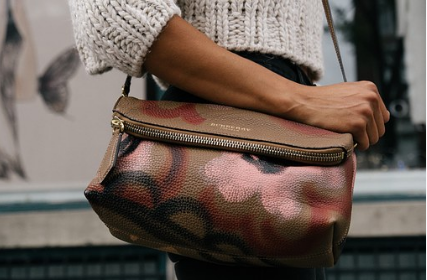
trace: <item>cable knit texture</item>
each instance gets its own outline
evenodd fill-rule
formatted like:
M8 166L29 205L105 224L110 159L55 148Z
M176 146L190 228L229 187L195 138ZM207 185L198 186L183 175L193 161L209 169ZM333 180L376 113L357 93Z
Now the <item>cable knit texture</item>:
M251 51L272 54L288 58L300 65L307 67L316 81L323 73L323 61L321 43L323 27L323 12L321 0L69 0L73 21L74 30L77 47L88 72L92 74L102 73L112 68L116 68L130 75L139 77L143 75L142 66L151 46L171 18L175 15L181 16L191 24L210 38L219 45L229 50L242 51Z

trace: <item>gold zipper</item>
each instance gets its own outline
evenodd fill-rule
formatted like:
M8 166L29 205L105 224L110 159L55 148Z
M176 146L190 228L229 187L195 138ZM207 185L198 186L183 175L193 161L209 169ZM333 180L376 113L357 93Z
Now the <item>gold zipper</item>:
M283 158L289 160L307 163L315 163L329 165L339 164L351 154L352 150L345 152L344 150L336 152L329 152L303 151L286 147L279 147L273 146L230 139L225 139L211 136L197 135L165 130L160 128L147 127L143 125L138 125L122 119L115 115L112 120L111 124L113 131L126 132L133 135L148 139L169 142L174 142L189 145L209 147L220 149L234 150L261 155Z

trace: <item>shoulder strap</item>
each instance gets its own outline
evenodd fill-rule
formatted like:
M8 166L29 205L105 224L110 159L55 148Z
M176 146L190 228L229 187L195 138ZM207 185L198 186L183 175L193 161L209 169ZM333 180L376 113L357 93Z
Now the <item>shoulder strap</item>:
M129 95L130 91L131 82L132 76L128 75L127 76L125 82L122 87L122 96L128 97L127 96Z
M344 82L347 82L347 80L345 72L341 54L334 26L333 19L330 7L329 2L328 0L322 0L325 13L330 33L334 46L337 57L341 71Z

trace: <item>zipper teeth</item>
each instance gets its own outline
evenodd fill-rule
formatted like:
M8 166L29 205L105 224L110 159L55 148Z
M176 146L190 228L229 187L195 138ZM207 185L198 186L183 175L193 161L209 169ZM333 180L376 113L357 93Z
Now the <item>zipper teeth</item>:
M259 144L243 142L236 140L223 139L219 138L196 135L190 135L183 133L167 131L164 131L157 129L137 126L124 121L124 129L132 133L150 138L174 141L182 143L201 145L206 145L221 148L236 149L248 152L266 155L269 156L280 157L293 160L301 160L313 162L323 162L327 163L336 162L341 162L344 158L344 152L328 153L318 153L314 152L298 151L287 148L272 147L270 146Z

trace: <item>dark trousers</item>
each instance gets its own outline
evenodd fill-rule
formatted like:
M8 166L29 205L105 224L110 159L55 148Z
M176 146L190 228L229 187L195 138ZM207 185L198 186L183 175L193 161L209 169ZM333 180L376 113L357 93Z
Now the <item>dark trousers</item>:
M171 261L174 262L175 270L178 280L275 280L325 280L325 273L323 268L299 268L285 267L275 268L253 267L225 266L204 262L181 256L169 254ZM265 54L245 52L238 52L237 54L253 61L290 80L307 85L313 85L303 71L297 66L288 60L276 56ZM175 87L170 87L163 96L161 100L170 100L186 102L206 103L207 101Z

